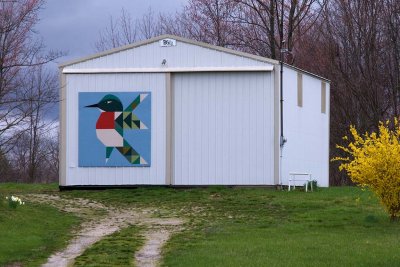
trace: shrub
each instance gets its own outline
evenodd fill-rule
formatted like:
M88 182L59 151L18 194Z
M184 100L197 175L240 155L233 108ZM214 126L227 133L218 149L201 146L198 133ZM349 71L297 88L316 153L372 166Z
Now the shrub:
M350 126L351 138L345 136L343 139L348 142L347 146L343 146L337 145L338 148L345 152L346 157L337 157L332 160L342 161L339 170L345 170L353 182L362 187L368 187L379 197L380 201L390 215L393 221L400 215L400 130L398 121L396 118L393 123L393 129L391 129L389 121L379 124L378 132L366 133L362 135L358 133L354 126Z

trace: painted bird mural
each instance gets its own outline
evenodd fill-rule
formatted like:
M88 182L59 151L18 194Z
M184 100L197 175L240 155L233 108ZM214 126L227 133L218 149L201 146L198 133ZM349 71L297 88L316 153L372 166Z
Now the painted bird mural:
M149 94L141 93L124 109L121 101L117 96L110 94L105 95L98 103L86 106L88 108L98 108L101 112L101 113L96 123L96 133L97 137L106 148L106 162L108 161L115 147L131 164L136 164L143 165L147 164L146 160L124 139L124 130L140 129L148 129L147 127L133 112L138 106Z

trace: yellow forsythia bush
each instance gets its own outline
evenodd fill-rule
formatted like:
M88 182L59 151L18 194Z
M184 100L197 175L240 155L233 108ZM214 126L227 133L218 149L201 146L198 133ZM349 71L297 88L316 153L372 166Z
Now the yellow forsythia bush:
M347 157L337 157L332 160L337 161L341 161L340 170L345 170L353 182L363 187L369 187L379 198L381 202L393 220L399 217L400 213L400 129L398 120L394 119L393 131L390 127L389 120L385 123L380 122L378 133L373 132L360 135L357 131L354 126L350 126L351 138L345 136L343 139L349 142L347 146L336 146L347 154Z

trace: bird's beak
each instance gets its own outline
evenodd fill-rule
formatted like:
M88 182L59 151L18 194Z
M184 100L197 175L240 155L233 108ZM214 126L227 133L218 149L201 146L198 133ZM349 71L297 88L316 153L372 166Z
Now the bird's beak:
M91 104L93 105L84 106L87 107L98 107L98 104Z

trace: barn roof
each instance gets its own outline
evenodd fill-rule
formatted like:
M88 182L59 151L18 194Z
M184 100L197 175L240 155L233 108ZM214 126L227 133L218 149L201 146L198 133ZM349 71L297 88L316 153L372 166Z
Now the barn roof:
M143 46L159 41L163 39L174 39L181 42L217 51L229 54L246 58L260 62L267 63L274 65L280 64L279 60L276 60L260 56L223 47L213 45L206 43L193 40L178 36L167 34L165 34L141 41L108 50L85 57L65 62L59 65L60 70L65 67L81 63L91 60L103 57L124 51L131 49L137 48ZM330 82L330 80L299 68L293 66L285 63L284 65L289 68L299 71L325 81Z
M112 49L92 55L78 59L66 62L59 65L60 68L83 62L123 51L135 48L149 44L164 39L170 38L182 42L222 52L251 59L267 63L274 64L279 64L279 61L255 55L248 53L238 51L231 49L213 45L173 35L165 34L167 35L162 35L152 38Z

